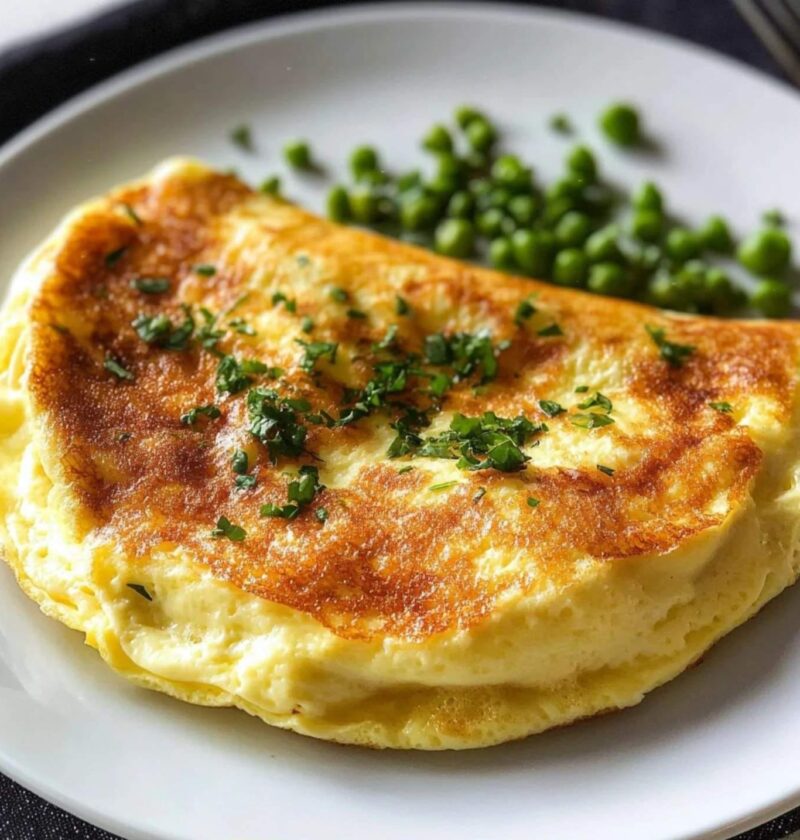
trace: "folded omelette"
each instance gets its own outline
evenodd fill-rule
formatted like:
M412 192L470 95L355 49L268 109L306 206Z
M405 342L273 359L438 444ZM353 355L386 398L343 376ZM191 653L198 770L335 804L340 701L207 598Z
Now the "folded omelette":
M369 233L337 226L192 161L175 160L71 213L15 277L0 324L0 532L4 554L22 589L48 614L80 632L114 670L137 684L199 705L239 707L273 725L321 738L376 747L437 749L488 746L639 702L645 693L677 675L797 577L798 476L797 383L800 330L795 322L739 322L680 316L484 270Z

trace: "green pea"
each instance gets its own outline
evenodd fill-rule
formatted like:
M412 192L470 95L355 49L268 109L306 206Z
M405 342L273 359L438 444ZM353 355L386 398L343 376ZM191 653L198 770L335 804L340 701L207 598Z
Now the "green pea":
M305 141L301 140L296 140L286 144L283 149L284 158L289 166L295 169L304 170L312 169L312 158L309 144Z
M585 244L585 252L590 262L605 262L622 260L622 254L618 245L619 229L614 225L609 225L596 231L589 236Z
M492 182L487 178L482 177L471 179L468 184L468 188L472 194L478 197L482 196L490 192L493 186Z
M402 228L407 231L419 231L431 228L435 224L438 214L438 206L436 201L430 196L424 192L408 193L400 202L399 209L399 217Z
M491 177L496 183L516 192L530 189L532 180L531 170L524 165L516 155L506 154L497 158L491 168Z
M507 188L500 186L492 187L487 191L478 195L477 200L477 205L479 209L497 208L505 210L512 197L512 193Z
M335 221L341 222L346 220L350 214L350 204L348 192L343 186L338 185L331 188L328 194L326 204L328 217Z
M684 310L688 304L684 291L678 288L669 274L665 272L658 272L649 282L646 296L649 302L662 308L676 310Z
M669 257L677 262L685 262L698 254L700 249L697 236L691 231L684 227L676 227L669 231L665 243L665 248Z
M395 184L397 191L401 193L420 187L422 183L421 173L417 170L413 170L400 176L396 179Z
M441 175L435 175L432 179L427 182L425 186L428 191L437 195L441 200L446 202L453 194L459 190L460 185L458 181L452 178L445 177Z
M757 275L778 274L782 273L788 265L791 257L791 243L787 235L777 227L768 227L754 233L747 237L739 248L737 255L740 262L749 270Z
M437 159L436 176L442 179L446 179L456 181L461 181L465 173L464 163L456 156L448 152L444 152L437 155Z
M567 168L574 174L582 178L588 183L595 181L597 177L597 166L595 158L591 150L587 146L579 145L573 148L567 156L566 161Z
M639 250L635 255L633 259L637 267L646 273L650 273L656 269L661 262L663 255L660 247L653 244L648 244Z
M591 232L592 224L588 216L582 213L575 211L568 211L560 220L555 229L556 237L561 245L566 246L577 246L583 244Z
M734 243L729 227L725 219L718 215L714 215L709 218L698 233L702 247L707 250L720 253L728 253L732 251Z
M651 242L657 240L660 236L663 228L664 220L662 215L659 211L644 209L640 209L635 212L631 220L630 230L632 235L636 238L642 241Z
M663 199L662 194L658 187L651 181L648 181L643 183L639 189L632 198L632 203L635 209L654 211L659 213L663 213Z
M677 289L689 300L699 303L707 303L707 293L706 274L708 267L702 260L692 259L683 264L673 278L673 282Z
M599 294L618 296L625 294L629 287L628 277L622 266L614 262L601 262L593 265L590 269L586 286L592 291Z
M461 129L465 129L471 122L477 119L486 120L485 116L478 110L472 106L468 105L462 105L457 108L454 114L455 120Z
M365 185L358 185L351 190L349 198L350 212L353 220L359 224L368 225L374 223L377 219L379 215L378 202L378 198L373 189Z
M477 216L476 223L479 232L488 237L492 238L502 234L503 221L506 217L502 209L494 207L486 210L482 212Z
M575 200L580 200L583 196L583 192L586 185L584 179L571 172L556 181L548 188L546 195L548 199L569 198Z
M791 290L786 284L774 279L762 279L753 290L750 300L751 305L767 317L777 318L789 314L791 307Z
M714 311L718 313L724 313L736 308L744 303L741 291L734 287L729 277L721 268L711 267L705 273L706 297L710 302Z
M513 234L511 239L515 261L520 268L527 273L544 278L549 275L555 246L555 239L552 233L545 231L533 231L525 229L518 229Z
M496 139L496 132L492 125L484 118L476 118L469 122L465 131L467 141L470 147L475 151L482 152L486 152L492 147Z
M453 194L448 202L446 210L446 214L451 217L458 218L470 218L474 212L475 202L474 197L468 192L463 190Z
M491 265L496 268L506 270L511 270L515 267L514 250L511 240L507 237L499 237L492 240L489 246L488 254L488 258Z
M437 251L448 256L462 258L468 257L472 253L474 246L474 230L472 224L464 219L446 219L437 226L435 233L435 246Z
M451 152L453 148L453 141L450 133L444 125L440 124L435 124L429 130L422 140L422 145L426 150L437 153L446 152Z
M259 187L259 191L265 194L276 196L280 196L281 186L281 180L279 176L273 175L263 180Z
M556 283L566 286L577 287L583 284L588 264L585 254L577 248L568 248L558 252L553 265L553 278Z
M507 208L509 214L519 225L526 226L531 225L537 215L538 206L536 198L531 195L515 195L508 201Z
M600 127L609 140L619 145L631 146L639 142L640 136L640 122L638 112L628 103L614 103L606 108L601 114L599 120Z
M379 160L378 155L374 147L368 146L361 146L354 149L350 156L349 163L352 174L355 179L358 179L366 173L379 169Z
M388 174L380 170L369 170L363 172L357 179L359 183L365 184L370 186L379 187L383 186L389 183L391 179Z

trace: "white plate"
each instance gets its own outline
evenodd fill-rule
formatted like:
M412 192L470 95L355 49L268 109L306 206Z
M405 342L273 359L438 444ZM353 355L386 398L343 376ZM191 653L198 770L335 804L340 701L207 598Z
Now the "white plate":
M373 752L321 743L272 729L239 712L195 708L129 686L110 672L76 634L41 616L4 567L0 572L0 768L23 784L86 819L132 838L185 838L189 840L408 840L486 840L490 838L658 838L727 837L800 803L800 588L789 592L713 650L704 662L633 709L519 743L472 753L428 754ZM61 109L12 142L0 156L0 276L4 277L70 206L177 153L196 154L257 179L279 167L281 144L290 137L306 137L335 174L356 142L371 141L386 149L391 166L412 165L421 132L464 100L484 106L501 123L509 143L553 175L567 144L546 129L549 114L564 108L601 152L604 169L614 179L631 185L650 172L692 221L720 208L742 229L754 224L762 210L777 205L800 218L800 100L786 89L740 66L695 48L594 20L520 9L474 6L375 7L320 13L253 27L195 44L127 73ZM610 98L639 101L661 154L615 154L596 135L593 116ZM231 127L252 122L259 155L241 154L226 139ZM317 207L323 193L314 178L289 178L290 193Z

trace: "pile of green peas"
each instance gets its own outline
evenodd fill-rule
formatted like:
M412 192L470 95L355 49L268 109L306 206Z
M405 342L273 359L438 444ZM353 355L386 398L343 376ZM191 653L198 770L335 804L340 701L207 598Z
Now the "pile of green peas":
M791 289L786 279L791 260L791 244L778 213L766 214L764 225L737 245L726 220L716 214L698 229L690 229L672 220L659 187L647 181L625 199L604 182L595 155L585 144L574 145L565 156L562 177L547 186L538 183L532 168L516 155L501 151L499 131L484 113L470 105L456 108L453 127L435 123L420 141L424 151L433 157L433 173L425 177L420 170L390 175L375 148L363 145L353 150L348 161L353 184L333 186L327 197L327 214L335 221L365 226L429 247L448 257L485 260L494 268L600 294L638 300L665 308L692 313L730 314L749 306L767 317L785 316L791 309ZM639 113L627 103L615 103L602 111L597 122L606 139L622 149L643 143ZM749 296L734 284L724 270L708 260L733 255L758 280ZM307 169L313 165L309 145L296 140L285 148L286 161L294 168ZM560 114L550 122L555 131L571 134L569 120Z

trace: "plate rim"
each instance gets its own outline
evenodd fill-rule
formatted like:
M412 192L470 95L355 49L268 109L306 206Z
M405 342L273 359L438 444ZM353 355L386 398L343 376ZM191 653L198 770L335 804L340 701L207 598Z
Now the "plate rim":
M337 28L357 24L458 17L478 19L485 18L549 19L566 25L621 34L690 55L714 65L720 65L763 86L797 106L800 102L800 93L786 80L774 77L738 58L697 43L631 23L560 8L520 5L506 0L496 3L485 0L421 0L395 0L386 3L363 2L285 13L239 25L189 41L141 61L81 91L39 117L0 146L0 171L13 165L16 159L49 134L130 90L181 68L261 42L266 42L317 28ZM177 836L127 823L85 804L40 778L33 776L0 747L0 771L14 782L74 816L129 840L182 840ZM674 840L726 840L736 834L762 825L800 805L800 783L799 779L794 788L770 805L732 817L724 825L682 835Z

